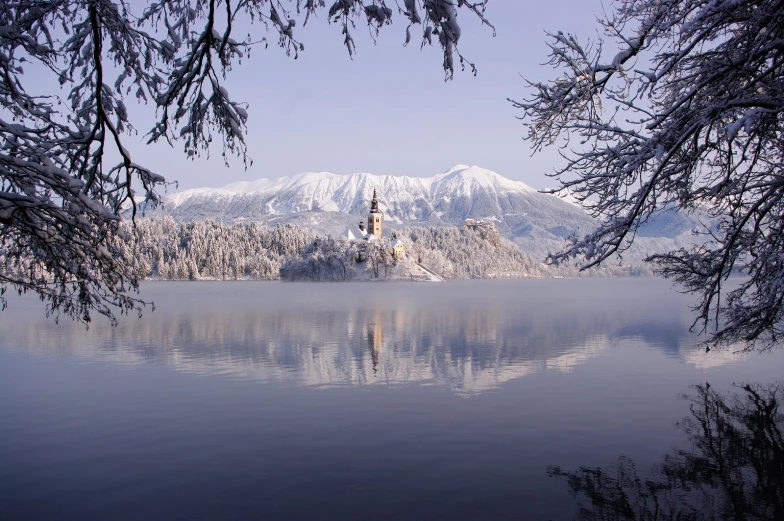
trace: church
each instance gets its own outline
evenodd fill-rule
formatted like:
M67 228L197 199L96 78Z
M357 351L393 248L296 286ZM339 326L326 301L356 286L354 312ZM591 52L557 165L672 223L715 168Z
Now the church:
M367 229L364 221L360 221L359 226L360 238L370 242L372 242L383 239L383 215L379 209L377 193L374 188L367 220ZM391 245L393 255L395 259L401 259L405 257L406 253L406 245L393 234L393 239ZM349 240L358 240L353 232L349 229L344 237Z
M367 222L367 233L365 233L365 225L363 221L360 221L359 226L360 231L364 234L364 238L370 242L377 240L382 238L383 215L379 210L376 190L374 190Z

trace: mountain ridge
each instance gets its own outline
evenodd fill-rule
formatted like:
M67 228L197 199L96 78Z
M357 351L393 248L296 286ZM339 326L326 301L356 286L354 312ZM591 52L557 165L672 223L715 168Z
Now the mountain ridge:
M493 171L476 166L458 165L430 177L415 177L358 173L342 175L328 172L309 172L273 179L234 182L219 188L195 188L163 196L163 211L178 220L196 220L210 218L227 222L244 221L258 221L268 224L291 223L311 228L322 233L343 235L347 228L355 229L360 219L366 218L372 193L376 190L387 230L415 226L462 226L466 218L492 221L501 233L519 244L523 250L542 258L551 252L560 250L569 236L581 236L594 230L599 223L571 199L539 191L522 182L509 179ZM644 237L642 252L677 247L680 235L668 233L663 244L655 231ZM677 230L677 223L667 222L670 229Z

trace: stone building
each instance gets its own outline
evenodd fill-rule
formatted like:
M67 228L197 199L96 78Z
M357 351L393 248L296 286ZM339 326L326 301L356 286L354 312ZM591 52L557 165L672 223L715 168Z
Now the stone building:
M406 247L404 243L393 234L393 240L391 245L393 252L393 257L398 260L405 258L406 254Z

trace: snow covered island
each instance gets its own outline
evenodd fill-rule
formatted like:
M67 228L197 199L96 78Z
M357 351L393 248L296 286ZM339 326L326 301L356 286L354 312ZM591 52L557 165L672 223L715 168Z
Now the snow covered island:
M383 237L383 214L379 209L377 193L374 189L366 226L364 221L360 221L357 230L347 229L339 240L329 237L325 239L317 239L298 257L290 259L280 267L280 276L282 280L314 280L318 281L361 280L371 281L376 280L396 281L403 280L433 282L444 281L441 277L408 255L406 244L393 232L390 242Z

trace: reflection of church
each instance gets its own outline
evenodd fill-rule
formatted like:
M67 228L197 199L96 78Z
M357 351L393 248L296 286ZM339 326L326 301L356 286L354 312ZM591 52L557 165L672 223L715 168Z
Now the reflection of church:
M379 210L379 206L376 189L374 189L367 221L367 228L364 221L359 221L359 232L360 238L369 242L379 241L383 239L383 213ZM392 254L395 259L401 259L405 257L406 253L406 247L404 243L398 239L395 233L393 233L391 242ZM349 240L357 240L356 236L349 228L344 237Z
M368 345L370 348L372 365L374 374L376 374L378 369L379 357L383 344L383 318L379 309L375 309L374 316L372 322L369 326L367 331Z

